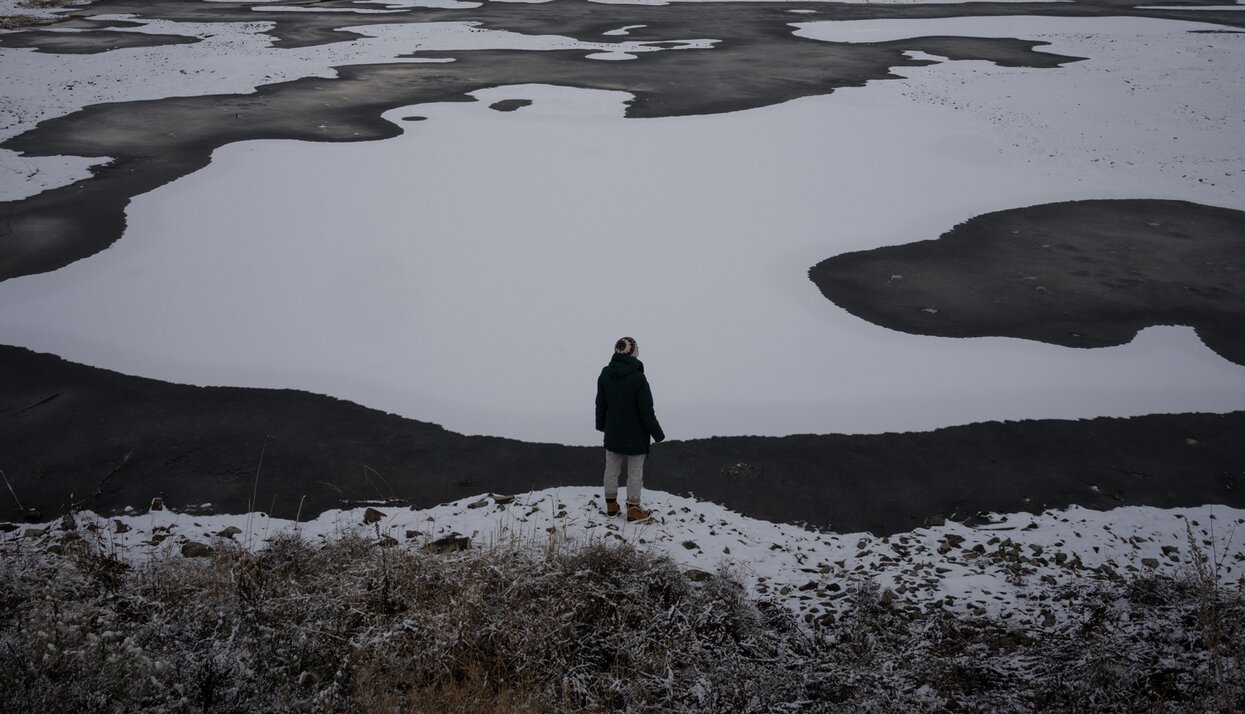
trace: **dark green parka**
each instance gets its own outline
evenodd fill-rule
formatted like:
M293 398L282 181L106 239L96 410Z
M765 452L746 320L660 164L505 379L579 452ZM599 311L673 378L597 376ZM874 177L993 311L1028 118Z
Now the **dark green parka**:
M596 401L596 429L605 433L604 448L617 453L631 455L645 454L649 453L650 437L657 442L664 440L665 436L656 418L651 391L643 370L643 364L636 357L615 353L609 364L602 371L598 381Z

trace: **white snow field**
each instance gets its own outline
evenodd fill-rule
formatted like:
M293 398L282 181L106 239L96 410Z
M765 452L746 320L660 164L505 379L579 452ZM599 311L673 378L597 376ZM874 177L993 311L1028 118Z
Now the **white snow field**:
M1237 581L1245 565L1245 510L1216 506L1168 509L1133 507L1097 511L1076 507L1037 514L992 515L990 524L974 527L954 522L886 537L862 533L826 533L744 517L713 503L647 490L645 504L655 515L649 523L629 524L624 518L604 516L598 487L568 487L503 497L482 495L422 510L376 504L383 517L375 524L364 524L365 508L330 512L300 524L259 514L207 515L162 510L107 519L88 512L77 514L78 531L98 543L101 550L131 564L180 553L185 542L223 543L225 537L254 550L282 532L296 530L306 539L326 541L351 533L379 539L388 535L402 547L417 548L447 536L468 537L476 548L521 542L537 545L553 540L571 544L616 539L671 558L686 568L712 572L723 566L733 571L754 594L780 601L806 620L848 605L848 589L870 580L895 593L899 600L921 608L938 603L956 612L997 617L1018 626L1033 625L1049 614L1047 625L1082 616L1073 600L1048 596L1073 583L1151 573L1176 576L1192 574L1194 546L1219 567L1217 575L1225 586ZM0 536L7 546L41 548L59 527L54 523L42 528L24 527ZM238 532L220 536L230 526Z
M1055 52L1090 58L1058 69L1018 69L962 61L896 70L907 77L730 115L624 120L625 93L542 86L497 87L475 93L479 102L405 107L385 115L407 131L393 140L358 144L258 141L221 147L209 167L134 200L126 233L112 248L58 271L0 282L0 333L5 341L122 372L186 383L306 389L465 432L574 444L598 444L591 419L594 381L619 335L637 337L666 433L671 437L916 430L983 420L1115 416L1182 411L1231 411L1245 404L1245 370L1206 349L1188 327L1152 327L1127 346L1079 351L1013 339L940 339L895 333L852 317L823 298L806 276L809 266L839 253L932 238L979 213L1072 199L1165 198L1245 209L1245 34L1189 32L1218 25L1138 19L1017 18L801 23L792 30L825 41L870 41L907 36L964 34L1041 39ZM231 69L259 65L263 74L232 78L204 44L110 52L84 60L55 56L61 72L112 73L117 99L144 96L136 65L158 52L174 77L181 56L193 70L187 94L328 72L333 65L425 48L496 46L601 48L565 38L495 37L453 25L354 28L376 39L294 51L274 51L246 29L214 27ZM0 57L18 80L6 106L39 106L39 117L105 98L92 94L45 104L47 60L5 48ZM534 104L506 114L487 108L494 100L529 98ZM25 182L4 171L4 184Z

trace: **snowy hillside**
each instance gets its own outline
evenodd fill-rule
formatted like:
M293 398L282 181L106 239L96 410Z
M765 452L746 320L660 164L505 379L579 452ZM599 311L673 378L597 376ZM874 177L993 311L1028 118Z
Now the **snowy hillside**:
M1067 587L1150 574L1185 575L1195 564L1195 550L1221 564L1219 575L1226 584L1245 576L1245 510L1217 506L1177 509L1134 507L1102 512L1079 508L1040 514L994 514L977 526L951 522L879 539L867 533L840 534L751 519L713 504L655 491L646 491L646 506L656 514L653 522L636 524L604 516L598 488L578 487L507 496L484 495L422 510L386 505L326 513L309 522L295 523L258 514L211 515L162 510L110 519L79 513L76 525L123 561L139 562L181 552L187 543L235 543L258 550L270 539L293 532L313 541L329 542L347 535L392 540L403 548L421 548L443 538L467 538L475 548L551 540L570 543L621 542L670 558L688 568L712 573L723 567L735 573L755 595L775 599L809 622L834 619L849 589L870 580L917 610L944 607L967 614L987 615L1025 626L1065 621L1078 615L1053 594ZM6 536L9 544L37 544L60 535L54 523L45 534L37 527L18 528Z
M0 620L0 637L18 652L45 652L2 680L20 694L0 711L27 711L42 698L40 678L87 667L68 697L123 696L134 710L215 700L297 709L314 700L335 710L400 696L414 710L483 710L514 698L520 711L569 706L632 711L887 711L1076 709L1129 712L1165 701L1177 712L1229 707L1244 693L1240 645L1244 511L1225 508L1085 510L994 516L977 526L948 523L890 537L823 533L745 518L713 504L651 492L655 521L638 525L601 515L596 488L566 488L512 496L486 495L419 511L392 504L334 512L301 524L264 517L157 511L106 519L85 512L54 525L13 527L0 544L8 617ZM129 685L119 672L141 673L144 684ZM203 674L206 661L226 679Z

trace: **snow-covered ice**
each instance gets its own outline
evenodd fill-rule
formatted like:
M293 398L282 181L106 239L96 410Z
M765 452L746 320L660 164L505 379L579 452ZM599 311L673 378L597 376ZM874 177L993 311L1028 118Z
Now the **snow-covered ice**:
M116 49L103 54L71 55L39 52L28 48L0 48L0 59L10 80L0 92L0 141L34 128L40 122L99 103L149 100L170 97L254 92L257 87L311 77L336 77L335 67L358 64L445 61L403 56L419 51L512 49L530 51L583 50L586 56L610 52L637 53L711 48L716 40L670 38L669 45L640 42L585 42L561 36L539 36L480 28L478 22L397 23L338 28L363 37L307 48L273 48L272 22L226 23L195 23L148 19L130 15L95 15L94 20L134 22L124 32L177 35L199 39L192 44ZM14 167L18 175L0 176L0 200L15 200L89 176L79 157L28 158L0 149L0 167Z
M901 69L906 77L730 115L624 120L625 93L542 86L497 87L475 93L478 103L410 106L385 115L407 133L389 141L355 144L256 141L223 146L205 169L134 200L125 237L108 250L55 272L0 283L0 331L7 341L86 363L175 382L307 389L443 425L456 431L576 444L597 443L590 419L593 381L619 334L638 337L666 430L673 437L913 430L985 420L1238 410L1245 395L1245 372L1203 347L1189 328L1155 326L1122 348L1082 351L1010 339L948 340L895 333L856 319L826 301L806 277L809 266L838 253L931 238L978 214L1040 203L1089 198L1169 198L1236 208L1244 207L1245 54L1240 33L1191 33L1216 25L1143 19L1017 17L802 23L792 31L820 40L890 39L938 33L1031 38L1051 43L1047 50L1090 59L1056 69L1005 68L969 60ZM349 28L368 37L322 47L276 51L255 23L210 27L218 36L190 45L113 51L87 60L3 48L5 65L24 80L5 92L22 125L96 101L232 91L301 76L332 76L332 65L390 60L414 49L494 48L653 51L646 43L601 43L482 30L466 22ZM149 31L208 34L205 27L148 22ZM487 108L499 99L531 99L533 104L505 114ZM712 52L712 40L687 40L695 50Z

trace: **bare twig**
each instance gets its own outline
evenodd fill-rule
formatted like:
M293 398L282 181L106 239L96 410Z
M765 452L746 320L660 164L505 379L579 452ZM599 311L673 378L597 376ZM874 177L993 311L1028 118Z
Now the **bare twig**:
M253 489L251 498L248 503L248 511L253 511L256 504L258 483L262 468L262 464L269 439L275 439L275 436L270 434L265 436L261 449L261 453L257 465L256 473L253 483Z
M256 473L253 485L252 495L248 503L247 526L246 541L249 548L252 532L252 522L257 496L258 482L262 468L262 464L269 439L275 439L275 436L269 434L265 436L257 466Z
M13 488L7 478L4 474L3 470L0 470L0 477L3 477L5 484L8 488L18 506L22 511L26 511L26 509L22 504L18 498Z
M377 470L365 464L363 465L365 480L368 480L369 484L372 482L368 479L367 474L369 471L377 476L385 485L389 492L388 497L374 484L372 484L381 498L392 498L395 494L393 488L381 474Z

